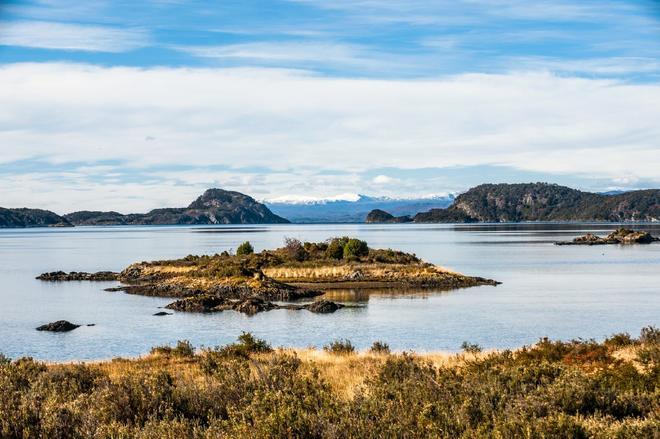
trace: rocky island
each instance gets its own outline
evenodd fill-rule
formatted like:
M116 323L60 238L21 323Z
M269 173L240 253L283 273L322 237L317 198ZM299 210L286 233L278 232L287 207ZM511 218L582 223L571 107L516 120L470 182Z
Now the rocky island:
M483 285L498 285L494 280L463 275L423 261L414 255L395 250L369 248L366 242L346 237L316 243L287 239L284 247L255 253L248 242L239 246L235 255L227 252L210 256L188 256L183 259L135 263L118 273L108 272L91 273L71 272L58 272L41 274L38 279L46 281L88 280L119 280L123 285L106 289L109 291L122 291L129 294L177 298L166 309L188 312L217 312L232 310L250 315L274 309L306 310L317 313L330 313L347 306L325 300L303 303L299 301L323 295L325 290L341 288L430 288L448 290Z
M605 237L600 237L591 233L576 238L571 241L562 241L554 243L557 245L599 245L622 244L648 244L660 241L660 238L654 237L649 233L641 231L636 231L624 228L619 228Z

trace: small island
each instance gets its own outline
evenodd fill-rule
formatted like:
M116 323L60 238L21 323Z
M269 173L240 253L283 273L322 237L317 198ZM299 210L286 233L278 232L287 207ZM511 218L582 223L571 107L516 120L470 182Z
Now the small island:
M623 244L648 244L660 241L660 238L655 237L647 232L641 231L636 231L624 228L619 228L605 237L600 237L591 233L576 238L571 241L561 241L554 243L557 245L600 245Z
M250 315L275 309L306 310L317 313L330 313L348 306L321 299L310 303L299 303L303 300L323 295L325 290L344 288L432 288L438 290L449 290L484 285L499 285L495 280L463 275L423 261L413 254L389 249L372 249L363 240L346 237L316 243L287 238L284 247L255 253L249 241L241 244L234 254L228 252L207 256L188 256L181 259L134 263L119 273L107 272L94 273L72 272L44 273L36 278L44 281L95 280L119 280L123 285L106 289L106 291L122 291L129 294L177 298L166 309L189 312L217 312L232 310Z

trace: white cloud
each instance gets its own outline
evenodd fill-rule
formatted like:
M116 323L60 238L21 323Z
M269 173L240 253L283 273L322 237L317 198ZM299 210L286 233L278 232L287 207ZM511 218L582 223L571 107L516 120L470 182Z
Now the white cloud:
M55 163L118 160L133 168L167 165L261 167L279 170L310 169L312 173L252 175L162 171L160 179L172 178L188 186L186 197L208 183L229 186L261 198L292 194L327 197L337 193L356 193L359 171L378 168L421 168L463 165L500 164L533 171L580 174L611 179L622 176L657 181L660 167L660 103L660 85L553 76L548 73L516 73L497 75L468 75L422 80L337 79L271 69L113 68L44 63L7 65L0 68L0 163L37 158ZM349 172L345 175L325 176L313 173L330 168ZM58 186L57 174L47 184ZM424 188L430 192L447 188Z
M397 181L397 180L393 178L383 174L375 176L372 181L374 184L381 185L386 185L391 184Z
M0 28L0 45L36 48L101 52L123 52L133 50L148 45L149 41L148 35L145 31L137 29L128 29L105 26L87 25L40 21L20 21L16 22L4 22Z

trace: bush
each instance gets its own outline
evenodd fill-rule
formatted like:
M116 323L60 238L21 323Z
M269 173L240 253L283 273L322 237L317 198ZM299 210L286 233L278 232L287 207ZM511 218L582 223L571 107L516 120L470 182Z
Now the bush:
M343 259L357 258L369 255L369 250L368 246L366 242L358 239L349 239L345 245L343 251Z
M370 352L376 354L380 354L385 355L390 354L390 347L387 343L379 341L375 341L372 345L370 349Z
M250 333L243 332L238 338L237 343L230 344L222 347L218 347L213 350L208 350L204 352L202 363L202 369L209 373L216 370L219 364L229 358L248 359L251 354L268 353L273 351L272 347L264 340L256 338Z
M308 254L304 247L303 243L298 239L286 237L284 249L286 253L288 258L298 261L303 261L307 259Z
M331 259L342 260L344 253L344 248L349 239L348 237L344 237L340 238L334 238L329 241L328 246L325 252L326 257Z
M186 340L181 340L177 342L176 347L172 347L167 345L161 346L157 346L151 349L151 355L160 355L182 357L194 357L194 348L190 342Z
M237 256L242 256L249 255L254 253L254 249L250 242L249 241L245 241L237 248L236 253Z
M634 345L636 341L627 333L619 333L611 336L605 339L604 343L608 348L612 348L614 349L627 346Z
M639 341L644 344L660 344L660 329L653 326L643 327L640 333Z
M482 349L480 345L464 341L461 346L461 348L464 352L472 354L476 354L482 352Z
M323 347L326 352L337 355L347 355L355 353L355 348L353 344L349 340L345 339L339 339L341 340L336 340Z

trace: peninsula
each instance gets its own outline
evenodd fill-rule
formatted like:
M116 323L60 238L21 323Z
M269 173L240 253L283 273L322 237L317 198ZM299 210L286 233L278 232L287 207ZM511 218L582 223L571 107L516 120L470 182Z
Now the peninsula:
M454 204L445 209L434 209L419 213L411 217L396 217L382 211L372 211L364 220L369 223L399 223L403 222L426 223L457 223L490 222L496 223L534 221L576 221L629 222L660 221L660 189L654 189L633 191L609 195L586 192L554 184L542 183L527 183L523 184L484 184L473 188L455 198Z
M285 247L254 253L251 244L247 242L238 247L235 255L227 252L210 256L188 256L182 259L134 263L119 273L105 272L96 273L64 272L44 273L37 278L44 281L89 280L117 279L123 286L109 288L108 291L123 291L129 294L177 298L167 308L178 311L201 312L218 312L230 309L248 314L280 308L303 309L320 313L333 312L344 306L323 300L300 305L299 300L323 295L324 290L342 288L385 288L410 287L446 290L484 285L498 285L494 280L460 274L423 261L414 255L395 250L369 248L366 242L354 238L342 237L316 243L287 239Z

